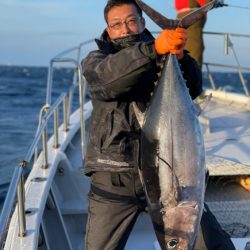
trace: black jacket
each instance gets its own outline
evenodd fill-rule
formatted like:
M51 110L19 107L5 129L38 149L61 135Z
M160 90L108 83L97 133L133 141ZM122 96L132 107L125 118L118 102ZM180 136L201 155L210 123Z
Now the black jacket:
M141 109L145 109L150 99L150 95L153 90L154 83L157 79L157 73L159 69L157 66L160 58L155 52L153 36L145 29L142 34L114 42L109 40L106 32L103 33L101 40L96 40L99 50L93 51L82 61L83 74L87 81L89 90L92 98L93 110L91 118L90 126L88 147L85 165L85 173L89 174L94 171L116 171L121 172L126 171L138 165L139 150L140 128L136 119L132 106L132 102L136 102ZM192 98L197 97L202 92L201 75L194 60L185 53L184 58L180 61L181 69L187 82Z

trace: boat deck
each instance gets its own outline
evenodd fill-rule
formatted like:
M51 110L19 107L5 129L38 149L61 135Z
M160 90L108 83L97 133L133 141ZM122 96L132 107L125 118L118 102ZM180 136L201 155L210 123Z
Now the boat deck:
M235 101L231 100L229 101L225 98L212 97L212 98L201 117L205 135L206 158L207 166L212 176L225 176L246 175L250 175L250 126L249 128L250 120L250 103L247 103L248 99L237 100L237 95L235 95Z
M250 176L250 107L248 98L243 98L239 100L236 94L233 99L230 95L230 101L227 100L226 96L222 91L221 95L215 94L204 111L201 121L205 133L206 163L210 175L206 192L206 201L209 207L213 212L225 230L230 234L232 238L250 238L250 192L239 185L239 179L243 177Z

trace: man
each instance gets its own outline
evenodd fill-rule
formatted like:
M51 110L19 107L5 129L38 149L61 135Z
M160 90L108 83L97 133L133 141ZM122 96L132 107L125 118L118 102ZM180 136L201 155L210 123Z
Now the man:
M202 92L201 75L195 62L183 49L187 39L185 29L165 30L155 39L145 27L145 22L140 9L133 0L109 0L103 12L108 26L103 33L100 40L96 40L99 49L91 52L82 63L84 75L88 83L89 90L92 98L93 108L90 127L88 147L85 165L85 174L91 176L91 188L89 194L89 210L85 241L85 250L119 250L124 249L126 242L140 212L147 210L145 195L138 173L140 136L140 129L131 103L135 101L141 110L145 110L149 102L159 70L157 64L163 54L170 53L177 55L192 98L196 97Z
M187 29L188 36L188 40L186 44L185 49L189 51L190 52L190 56L194 58L196 61L200 69L202 68L203 58L204 45L203 36L203 29L205 25L207 16L205 16L192 25ZM185 16L191 12L199 8L212 1L213 0L175 0L175 6L177 13L177 18L181 18ZM218 0L217 7L219 7L223 6L223 0Z

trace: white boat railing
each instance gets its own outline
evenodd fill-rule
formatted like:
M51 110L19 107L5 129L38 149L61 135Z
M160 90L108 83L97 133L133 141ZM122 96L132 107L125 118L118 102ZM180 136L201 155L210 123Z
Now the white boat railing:
M236 70L239 76L244 92L246 96L249 96L249 90L247 85L247 81L243 75L243 72L250 72L250 67L242 67L237 53L236 52L232 39L233 37L240 38L249 39L250 41L250 35L242 34L231 33L217 32L204 32L202 33L206 36L220 36L224 37L224 51L225 55L228 55L230 51L232 51L235 61L233 65L224 64L220 64L211 62L202 62L205 67L205 68L209 82L212 88L213 89L217 89L217 87L215 81L213 77L213 72L210 68L212 67L218 69L231 69ZM154 31L151 33L155 34L159 34L159 31ZM212 52L215 53L217 52Z
M53 123L52 134L54 138L54 148L58 148L58 132L59 126L58 122L59 118L59 105L63 106L62 111L64 130L67 133L73 99L73 94L76 87L78 86L79 90L79 102L80 112L81 134L82 158L84 161L85 151L85 133L84 112L84 108L86 89L86 82L82 75L82 69L79 62L81 50L82 47L94 41L92 40L82 43L78 46L62 52L55 57L51 59L48 71L47 87L46 104L41 109L39 116L39 122L36 134L23 161L14 168L14 172L11 181L3 206L0 219L0 249L4 248L4 244L7 233L11 215L13 212L13 207L17 204L18 211L19 233L19 237L25 237L26 233L25 204L24 176L23 173L24 168L28 166L32 160L35 162L38 155L38 146L41 141L42 145L41 153L43 157L43 163L42 168L46 169L48 167L47 150L47 131L49 121L53 118ZM73 65L75 68L73 79L69 90L59 96L52 105L51 101L53 80L53 75L54 67L59 64ZM73 51L77 51L76 59L70 58L66 58L63 56Z
M217 89L214 79L212 75L212 70L211 72L210 67L213 67L227 69L231 69L236 70L239 76L240 81L242 85L244 92L246 96L249 96L249 90L247 84L247 80L243 77L243 72L250 72L250 67L242 67L237 53L233 43L232 40L233 37L240 38L249 39L250 42L250 35L240 34L231 33L213 32L204 32L204 35L209 35L209 36L213 35L218 36L223 36L224 38L224 51L225 55L228 55L230 51L232 51L235 61L236 65L230 65L224 64L212 63L204 62L203 65L205 66L207 73L208 78L211 85L212 89Z
M58 120L58 111L59 105L63 103L63 102L67 96L66 92L60 96L52 106L45 105L41 110L45 110L44 114L42 117L42 122L39 124L37 132L29 149L24 160L15 167L13 176L10 185L3 207L1 215L0 228L0 246L3 246L10 218L12 211L14 205L16 205L15 196L17 193L18 218L19 222L19 237L25 237L26 233L25 207L25 202L24 179L23 172L24 168L28 166L31 160L40 141L42 140L42 147L43 163L42 168L46 169L48 167L47 160L47 128L48 122L53 115L55 120L53 121ZM58 130L57 122L54 122L54 130ZM64 115L64 121L66 118Z

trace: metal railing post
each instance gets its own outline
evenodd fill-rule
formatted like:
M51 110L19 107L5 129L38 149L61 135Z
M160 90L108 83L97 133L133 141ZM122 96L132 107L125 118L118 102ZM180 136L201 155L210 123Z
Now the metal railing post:
M43 151L42 150L43 154L43 163L42 167L43 169L47 169L48 167L48 159L47 144L47 126L46 126L43 131L42 135L42 139Z
M212 89L216 89L214 80L213 79L212 74L210 72L208 64L206 63L205 65L206 67L209 80L212 87Z
M228 55L229 53L229 49L228 49L231 45L231 43L229 39L229 34L227 33L225 34L224 35L224 51L225 55Z
M52 88L53 72L53 67L52 69L53 64L53 60L51 60L50 63L50 65L48 69L47 85L46 99L46 103L49 104L51 104L51 94Z
M56 107L54 113L54 143L53 147L56 148L60 147L59 146L58 137L58 107Z
M68 107L68 96L65 96L64 100L63 101L63 131L66 132L68 131L68 111L67 113Z
M19 237L24 237L26 234L26 227L25 210L25 198L24 185L24 181L23 172L20 177L17 189L17 194L18 206L18 210L19 228Z
M243 75L242 72L240 63L235 50L232 42L231 41L229 36L228 35L228 39L229 47L230 47L232 51L238 67L238 72L243 88L247 97L248 95L249 97L249 93L247 85Z

